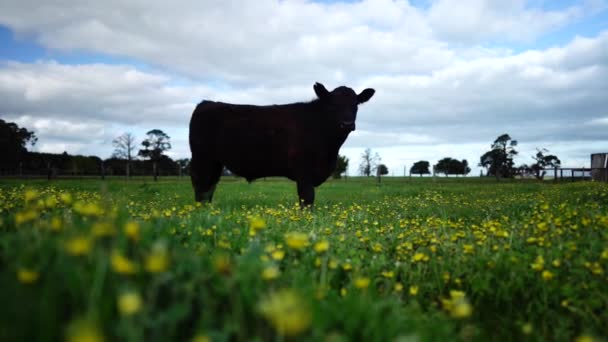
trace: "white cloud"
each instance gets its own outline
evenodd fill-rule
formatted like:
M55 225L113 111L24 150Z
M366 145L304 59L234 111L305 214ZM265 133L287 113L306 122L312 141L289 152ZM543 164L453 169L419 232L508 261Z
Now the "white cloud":
M587 14L596 12L604 6L600 3L585 3L568 7L564 9L549 11L538 8L530 8L526 0L495 1L479 0L438 0L433 2L429 12L430 23L438 36L448 40L467 43L482 41L488 39L508 39L512 41L530 41L544 33L554 30L574 21L581 19Z

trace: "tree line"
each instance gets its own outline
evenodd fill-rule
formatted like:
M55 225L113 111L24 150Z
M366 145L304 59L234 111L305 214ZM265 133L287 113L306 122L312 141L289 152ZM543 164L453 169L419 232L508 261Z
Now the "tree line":
M59 173L69 175L124 175L128 177L132 175L153 175L155 180L160 175L189 175L190 158L174 160L165 154L171 147L170 137L160 129L153 129L147 132L145 138L138 144L134 135L130 133L125 133L115 138L112 142L114 149L111 158L103 159L96 156L71 155L66 152L59 154L34 152L28 151L27 146L33 147L39 141L34 133L13 123L0 119L0 175L35 175L46 174L50 179ZM518 142L511 138L509 134L502 134L493 141L490 149L481 156L478 166L485 168L486 176L498 179L519 176L532 176L542 180L546 174L546 168L558 168L562 165L559 158L543 148L539 148L533 157L534 163L515 166L513 159L518 153L516 149ZM466 159L460 160L450 157L444 157L431 167L428 161L422 160L415 162L409 170L410 174L424 175L431 174L458 175L467 176L471 170ZM362 154L358 172L363 176L381 176L389 173L388 167L381 163L380 155L367 148ZM348 168L349 158L339 155L332 177L339 178ZM231 172L225 169L223 174L227 175Z
M537 147L537 153L531 157L535 163L515 166L513 159L518 153L515 148L518 144L517 140L512 139L509 134L502 134L494 140L489 151L485 152L480 158L478 166L485 168L485 176L499 178L512 178L516 176L533 177L542 180L546 174L546 168L561 168L561 161L557 156L549 154L547 149ZM472 172L467 159L460 160L450 157L446 157L439 160L436 164L431 166L429 161L421 160L414 163L409 170L410 175L415 174L420 176L434 174L465 176ZM388 169L385 165L380 163L381 159L378 153L373 154L368 147L362 154L358 173L363 176L381 175L388 174ZM337 178L348 168L348 158L339 155L338 166L333 178Z
M112 143L114 148L112 156L106 159L94 156L71 155L66 152L57 154L53 153L44 153L28 151L28 147L32 147L39 141L34 133L13 123L0 119L0 175L45 175L50 178L59 175L124 175L128 177L135 175L153 175L156 180L159 175L183 175L189 173L189 159L183 159L173 160L164 153L171 148L170 137L161 130L155 129L148 131L145 138L138 145L134 135L130 133L125 133L114 139Z

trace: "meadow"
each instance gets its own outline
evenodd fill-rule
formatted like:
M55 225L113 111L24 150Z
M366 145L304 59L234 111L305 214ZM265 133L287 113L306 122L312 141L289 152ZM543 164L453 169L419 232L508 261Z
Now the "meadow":
M221 180L212 205L196 205L188 178L141 179L73 180L0 180L0 340L135 341L297 341L390 341L517 340L600 341L608 338L608 184L593 182L562 183L464 178L385 178L379 186L374 179L354 178L330 181L318 188L314 210L299 210L294 183L280 179L259 180L251 184L231 177Z

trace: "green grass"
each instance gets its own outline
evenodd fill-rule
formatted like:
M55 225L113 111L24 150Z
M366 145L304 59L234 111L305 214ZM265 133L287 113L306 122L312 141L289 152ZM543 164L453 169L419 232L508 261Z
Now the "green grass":
M280 179L259 180L251 184L228 176L218 186L213 205L195 206L189 178L162 178L158 183L145 179L78 179L53 181L39 180L0 180L0 304L0 340L44 340L69 339L87 333L113 340L271 340L352 340L383 341L399 339L438 340L572 340L580 337L607 338L608 304L608 185L588 182L562 184L470 178L384 178L380 186L372 179L356 178L328 182L317 189L314 211L298 210L295 183Z

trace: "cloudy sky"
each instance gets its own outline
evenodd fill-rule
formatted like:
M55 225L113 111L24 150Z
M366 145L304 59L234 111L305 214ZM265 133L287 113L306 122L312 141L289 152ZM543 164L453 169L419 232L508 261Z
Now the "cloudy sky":
M608 1L524 0L363 0L359 1L261 0L178 0L174 1L124 0L0 0L0 117L35 131L40 140L34 150L109 157L112 153L112 139L124 132L133 132L140 142L148 129L160 128L170 135L173 147L169 154L173 158L189 157L187 126L194 106L203 99L255 104L278 104L313 99L312 85L318 80L331 89L345 84L358 92L370 86L377 94L359 109L357 128L340 151L351 159L350 175L355 174L363 149L372 148L395 175L400 175L417 160L434 162L444 157L466 159L474 166L496 137L506 132L519 142L517 163L531 163L536 148L545 148L560 157L564 166L574 167L589 166L590 153L608 151Z

